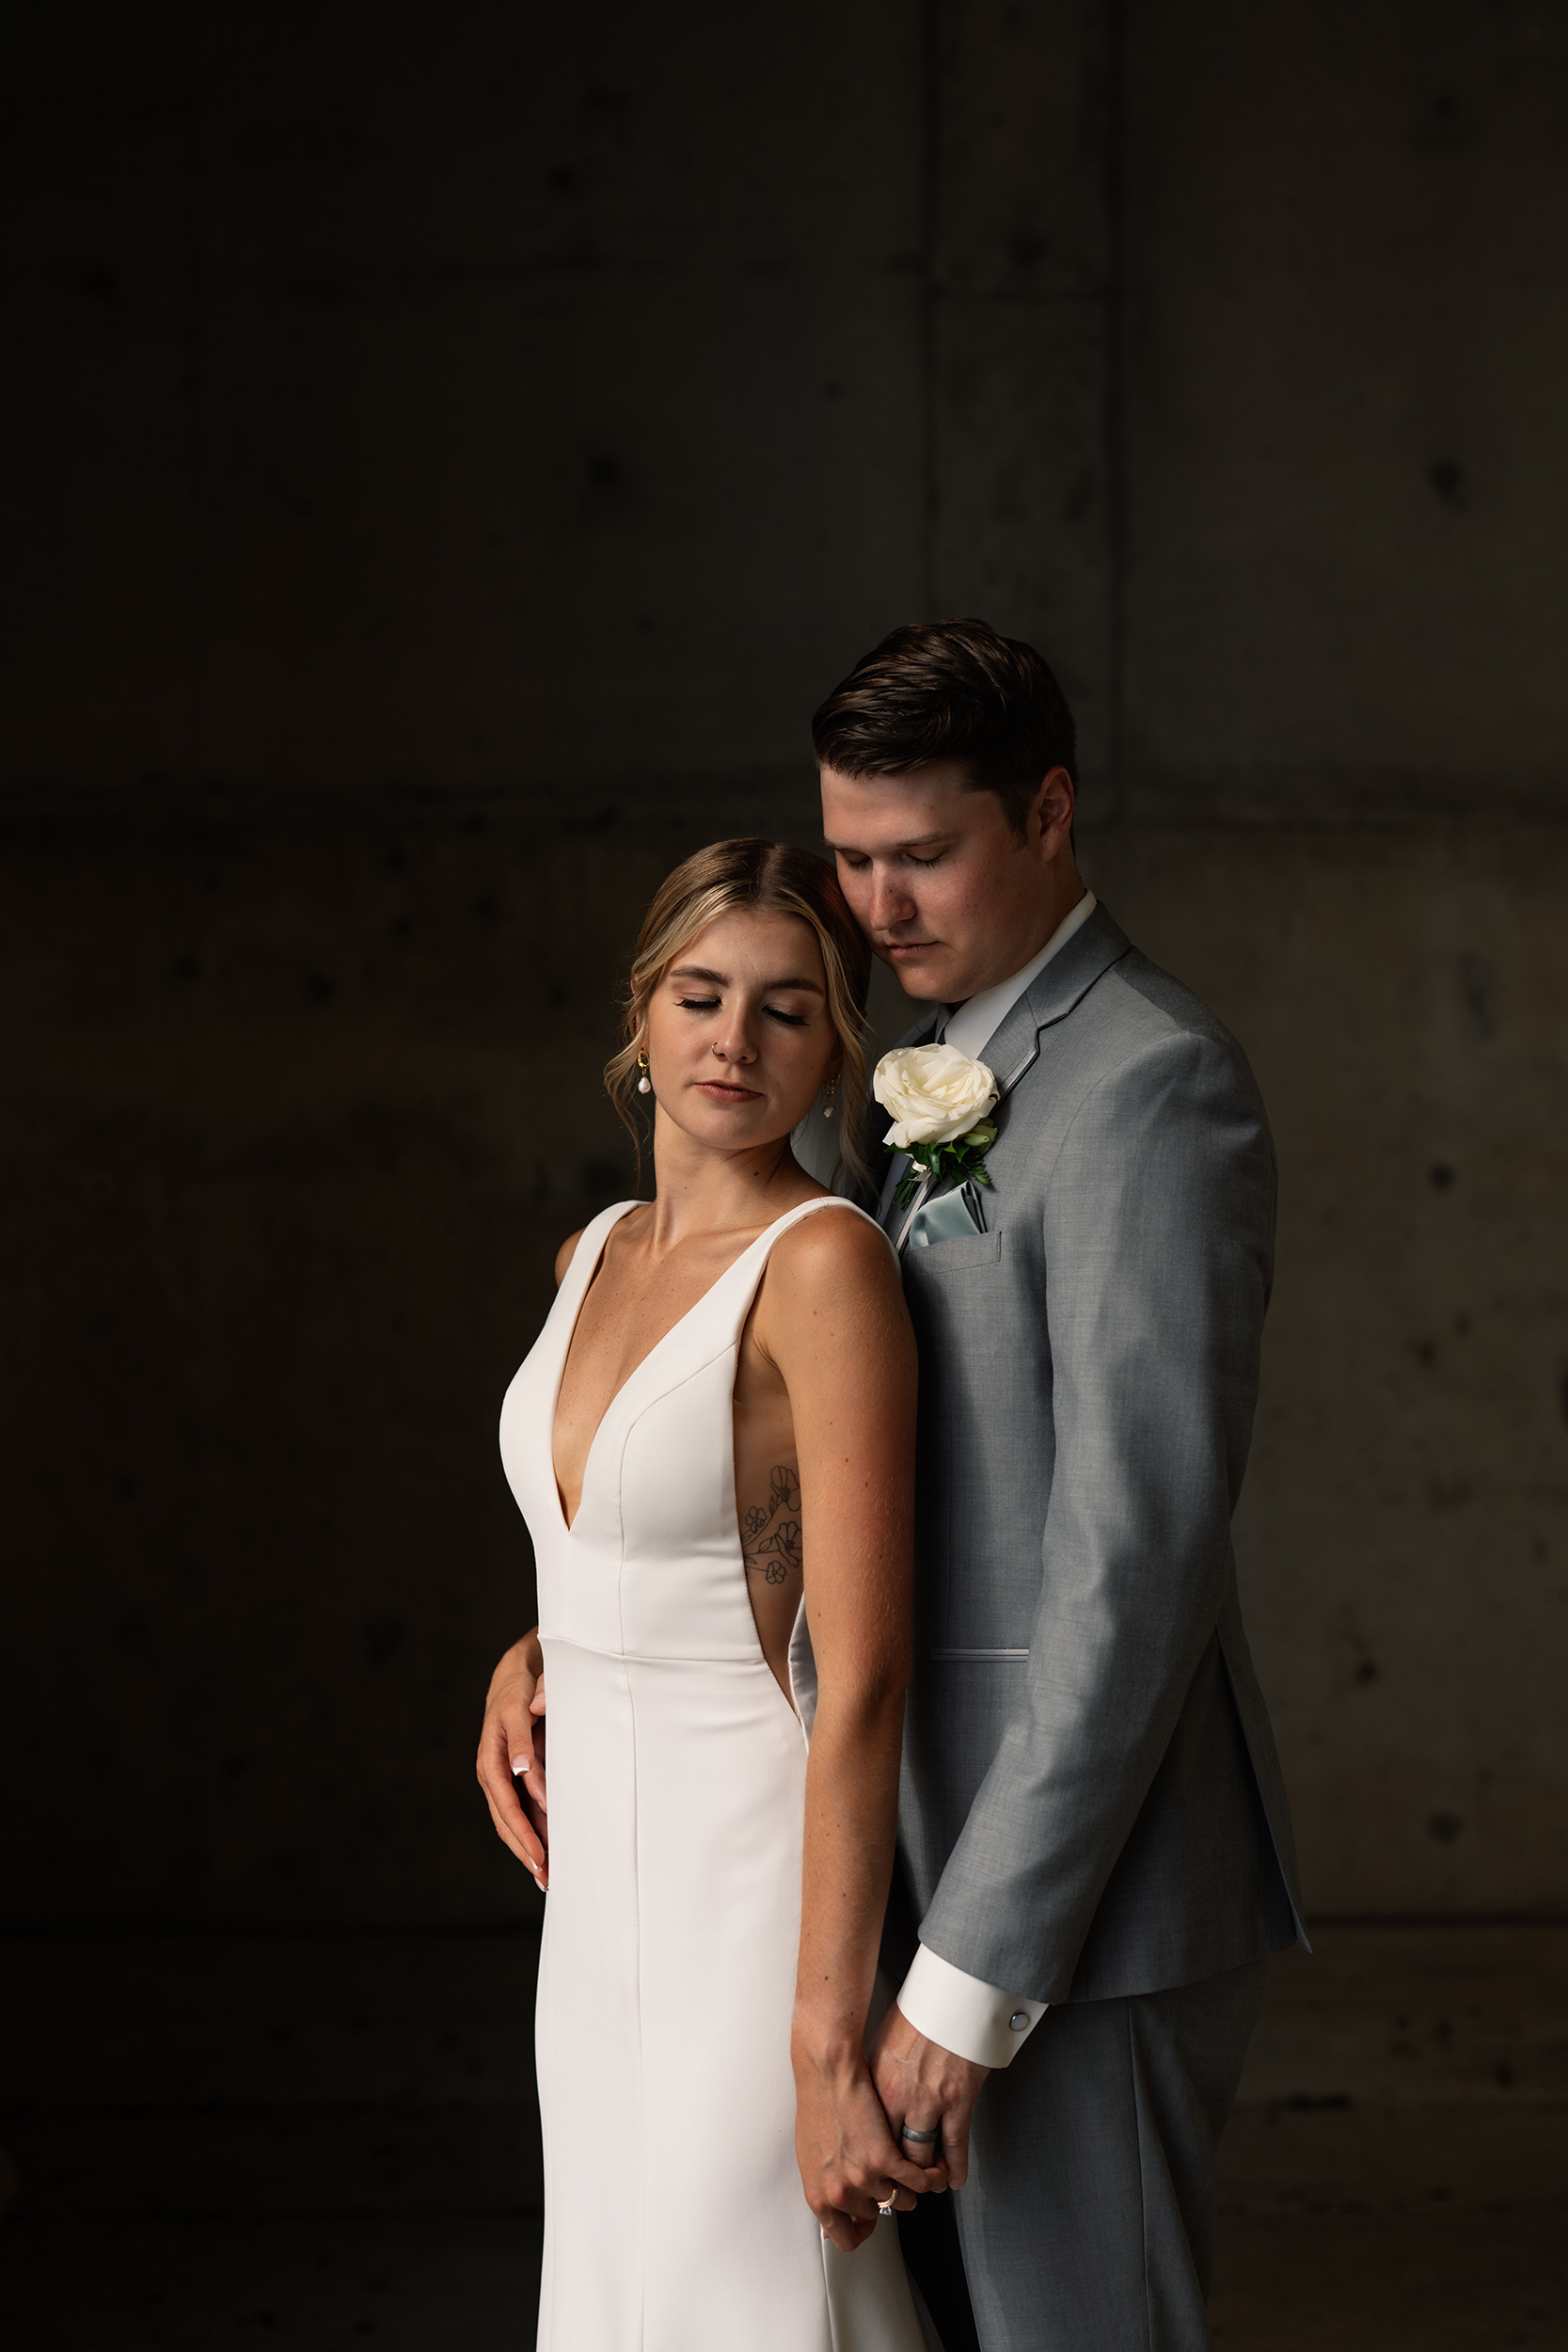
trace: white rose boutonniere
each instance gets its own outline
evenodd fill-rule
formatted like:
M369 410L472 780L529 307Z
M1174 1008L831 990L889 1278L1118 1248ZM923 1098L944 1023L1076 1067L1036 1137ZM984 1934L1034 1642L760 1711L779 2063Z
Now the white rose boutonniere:
M911 1154L911 1159L933 1177L948 1170L958 1179L990 1184L983 1161L998 1131L986 1116L998 1100L999 1089L990 1068L945 1044L931 1044L894 1050L879 1060L873 1075L873 1095L894 1117L884 1141ZM896 1198L900 1206L912 1195L917 1180L912 1168L900 1185Z

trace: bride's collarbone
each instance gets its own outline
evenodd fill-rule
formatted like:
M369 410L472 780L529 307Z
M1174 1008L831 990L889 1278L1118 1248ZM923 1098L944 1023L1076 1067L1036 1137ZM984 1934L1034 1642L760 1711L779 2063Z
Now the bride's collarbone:
M590 1361L617 1387L668 1333L685 1320L784 1211L760 1216L754 1227L695 1232L659 1256L653 1254L651 1223L634 1216L626 1222L641 1231L613 1231L578 1311L568 1359L580 1358L585 1371ZM766 1267L758 1287L759 1299L766 1287Z
M619 1228L610 1236L579 1303L566 1351L557 1408L557 1436L569 1441L561 1451L569 1454L573 1429L594 1430L611 1403L653 1353L701 1304L758 1235L729 1232L697 1234L657 1259L650 1251L647 1234L625 1236Z
M601 1269L583 1300L568 1352L567 1375L587 1387L607 1381L613 1392L658 1343L689 1315L713 1287L716 1274L690 1262L681 1266L669 1262L656 1266L628 1263Z

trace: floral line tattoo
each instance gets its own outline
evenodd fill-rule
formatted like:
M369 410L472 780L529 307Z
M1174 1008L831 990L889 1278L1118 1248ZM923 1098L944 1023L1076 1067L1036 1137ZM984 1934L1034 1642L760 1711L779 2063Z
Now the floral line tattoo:
M752 1504L745 1513L740 1526L747 1569L758 1572L770 1586L784 1583L791 1571L801 1568L803 1554L800 1514L801 1498L798 1474L788 1465L776 1465L769 1473L769 1493L768 1504Z

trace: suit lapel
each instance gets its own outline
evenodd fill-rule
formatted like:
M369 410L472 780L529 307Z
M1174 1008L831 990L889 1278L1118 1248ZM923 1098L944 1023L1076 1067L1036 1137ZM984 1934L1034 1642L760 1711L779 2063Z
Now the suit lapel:
M877 1221L891 1232L895 1194L910 1166L910 1155L906 1152L896 1152L889 1155L886 1176L881 1189L877 1211Z
M1127 953L1131 943L1101 904L1008 1010L978 1057L994 1073L1004 1101L1038 1057L1040 1033L1068 1016L1107 968Z
M994 1073L1000 1090L999 1107L1037 1058L1041 1032L1068 1016L1102 974L1128 952L1131 944L1102 903L1007 1011L978 1057ZM896 1241L911 1213L911 1203L896 1209L894 1197L911 1166L910 1154L900 1152L891 1155L880 1192L876 1219ZM943 1008L934 1008L891 1049L927 1043L940 1024ZM872 1100L872 1118L880 1114L880 1106Z

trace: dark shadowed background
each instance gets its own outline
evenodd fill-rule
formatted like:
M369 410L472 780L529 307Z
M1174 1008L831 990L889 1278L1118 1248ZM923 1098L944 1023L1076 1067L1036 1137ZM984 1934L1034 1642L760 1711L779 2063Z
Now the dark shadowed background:
M1279 1273L1239 1548L1251 1629L1290 1777L1321 1956L1282 1963L1228 2149L1217 2332L1229 2346L1546 2344L1561 2341L1568 1963L1568 1280L1564 988L1568 978L1568 17L1529 0L1086 0L678 8L13 0L0 19L5 526L0 559L4 1648L6 2144L22 2185L0 2236L0 2306L21 2352L291 2334L298 2344L523 2344L539 2191L528 2032L539 1899L490 1834L470 1763L488 1666L531 1618L531 1560L495 1454L499 1396L544 1315L560 1238L631 1184L630 1156L598 1088L627 947L653 883L697 843L744 830L817 842L810 709L895 621L976 612L1048 652L1081 718L1084 870L1138 944L1211 999L1255 1060L1283 1160Z

